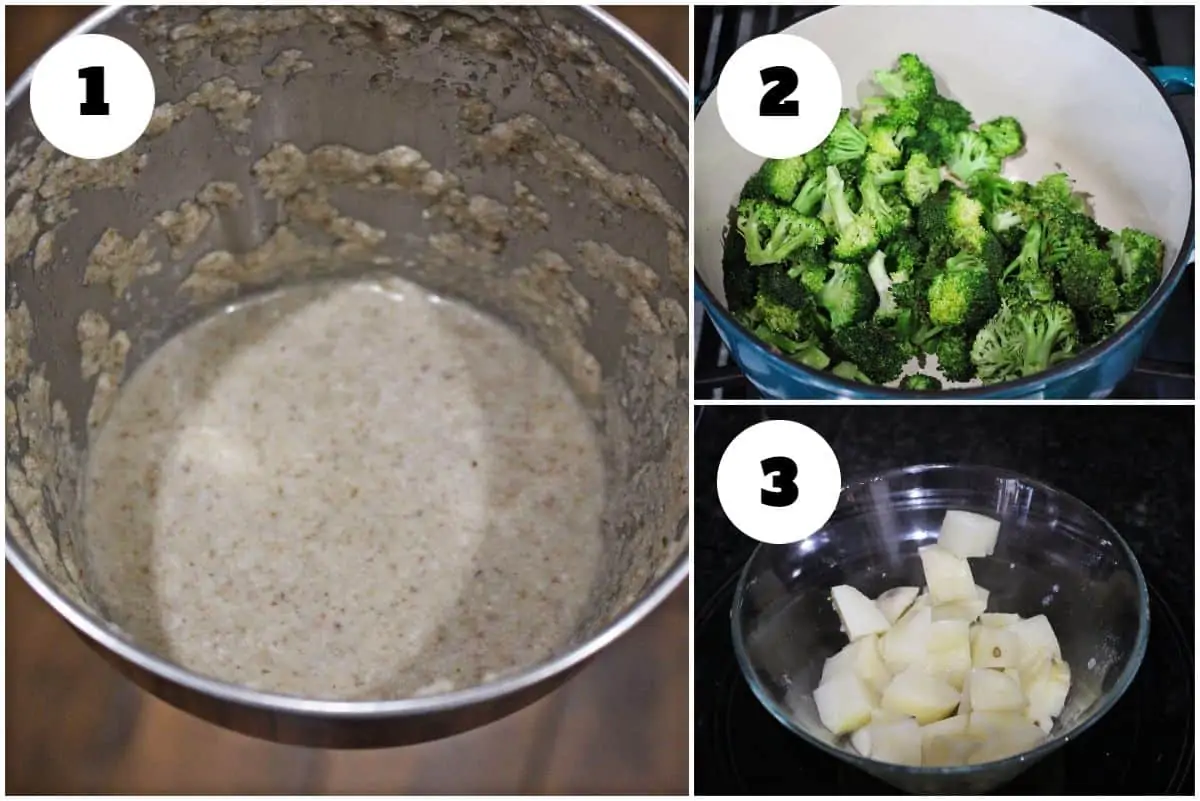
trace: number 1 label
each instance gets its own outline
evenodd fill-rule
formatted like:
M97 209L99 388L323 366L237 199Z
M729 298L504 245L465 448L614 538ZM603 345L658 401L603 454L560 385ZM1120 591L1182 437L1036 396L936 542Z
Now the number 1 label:
M109 104L104 101L104 68L100 66L90 66L79 69L78 74L85 84L85 100L80 106L80 114L87 116L105 116L109 114Z

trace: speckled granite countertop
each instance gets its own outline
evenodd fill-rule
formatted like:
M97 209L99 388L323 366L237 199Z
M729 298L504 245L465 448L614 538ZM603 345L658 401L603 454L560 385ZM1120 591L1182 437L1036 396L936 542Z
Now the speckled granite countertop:
M1133 548L1148 579L1167 599L1187 631L1194 625L1194 411L1191 406L1055 407L775 407L713 407L702 410L695 443L695 577L698 602L722 583L730 571L746 559L755 544L732 527L721 512L714 487L717 464L726 446L739 431L763 418L764 412L804 423L822 434L833 445L845 478L902 466L930 462L965 462L987 464L1023 473L1079 497L1108 519Z

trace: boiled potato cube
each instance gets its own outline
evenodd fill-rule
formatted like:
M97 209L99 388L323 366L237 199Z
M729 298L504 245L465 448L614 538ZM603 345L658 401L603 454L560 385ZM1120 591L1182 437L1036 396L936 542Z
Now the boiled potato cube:
M921 547L918 551L921 559L932 602L937 605L963 600L976 600L978 596L975 583L968 562L937 545Z
M841 585L832 589L832 600L848 638L853 641L869 635L883 633L889 629L890 623L876 605L858 590L847 585Z
M835 655L826 660L820 682L822 685L843 672L851 672L857 675L877 692L881 692L891 680L891 673L880 657L876 635L872 635L851 642Z
M1044 733L1037 727L1018 717L1017 719L993 724L986 737L981 739L978 746L971 754L967 764L977 764L1004 759L1033 749L1045 739Z
M887 722L901 720L911 716L887 710L877 706L871 713L871 722Z
M967 759L978 743L967 735L968 716L960 714L921 727L922 749L922 764L929 766L941 766L965 764Z
M1039 727L1044 733L1049 734L1053 727L1054 721L1062 712L1070 688L1071 678L1069 666L1063 661L1052 659L1047 661L1045 669L1030 681L1025 688L1028 699L1028 706L1025 713L1026 718Z
M989 556L993 554L997 541L1001 522L987 516L971 512L958 510L948 510L945 515L938 540L938 545L963 559Z
M1061 659L1061 650L1056 636L1050 623L1044 614L1013 623L1008 630L1016 635L1020 643L1021 660L1022 666L1038 663L1047 658Z
M970 623L975 621L983 614L987 607L986 595L978 598L945 603L933 607L933 621L948 620L960 620Z
M971 654L968 623L961 620L944 620L931 623L926 668L930 673L940 676L957 689L961 689L967 672L971 669Z
M922 743L919 724L911 716L899 720L873 722L868 726L870 739L871 759L898 765L920 766L922 762Z
M921 726L921 736L924 738L947 735L966 735L969 715L959 714Z
M854 749L863 757L871 757L871 725L868 725L854 731L850 736L849 740Z
M902 586L890 589L881 594L875 601L876 605L890 623L894 624L912 605L917 598L920 590L915 587L906 587Z
M1018 614L1004 613L985 613L980 616L979 621L982 625L987 627L1002 628L1007 627L1022 620Z
M932 613L929 607L923 606L905 614L880 640L882 658L893 672L898 672L912 665L923 663L927 658L932 622Z
M985 737L994 731L1000 730L1024 720L1023 713L1010 711L1004 712L993 712L973 711L968 715L967 733L972 736L979 737Z
M979 741L971 737L962 735L941 735L922 740L922 762L924 766L936 767L955 766L965 765L973 751L979 746Z
M973 713L986 712L1021 711L1026 706L1026 699L1018 681L1000 671L975 667L970 673L970 706Z
M821 723L831 732L836 735L846 734L860 728L870 722L872 709L876 704L877 696L864 681L852 673L843 673L835 677L829 682L818 687L813 693L813 698Z
M972 664L978 668L1005 668L1016 667L1021 664L1020 642L1016 634L1009 629L980 626L972 645Z
M943 679L931 675L918 666L913 666L896 675L883 693L880 705L883 709L913 717L918 723L925 724L947 717L959 703L959 692Z

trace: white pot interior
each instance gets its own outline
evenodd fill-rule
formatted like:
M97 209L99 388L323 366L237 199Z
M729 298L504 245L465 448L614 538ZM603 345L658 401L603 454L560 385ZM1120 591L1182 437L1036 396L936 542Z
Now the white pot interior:
M1075 178L1077 190L1090 195L1096 220L1110 229L1132 226L1153 233L1165 242L1165 265L1169 268L1185 247L1194 186L1184 137L1170 109L1149 77L1104 38L1054 13L1030 7L888 7L842 6L814 15L786 29L819 45L837 65L842 81L844 106L857 107L865 97L879 93L869 81L873 70L890 67L899 53L915 52L935 71L940 92L963 103L979 122L1007 113L1021 121L1029 141L1024 153L1005 162L1005 175L1031 181L1061 169ZM722 243L729 212L746 180L763 160L739 147L726 133L713 102L704 104L695 126L695 263L698 274L723 306ZM1004 53L1004 69L988 68L992 53Z

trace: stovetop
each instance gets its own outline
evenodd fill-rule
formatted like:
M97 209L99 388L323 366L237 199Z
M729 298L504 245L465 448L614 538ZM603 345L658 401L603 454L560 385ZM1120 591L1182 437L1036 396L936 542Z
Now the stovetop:
M1022 407L874 406L706 407L699 412L695 440L695 524L693 580L695 584L695 789L697 794L895 794L896 790L802 742L771 717L753 696L734 660L730 635L730 612L736 577L756 544L726 521L715 495L715 474L721 454L738 432L768 416L798 420L821 433L837 453L845 478L919 462L967 462L989 464L1028 474L1081 498L1109 520L1134 550L1151 589L1151 631L1147 653L1135 680L1120 701L1089 730L995 793L1002 794L1194 794L1194 410L1192 406Z
M1195 397L1194 355L1195 285L1194 268L1190 267L1165 308L1160 323L1134 371L1114 390L1113 399L1191 399ZM1073 6L1048 8L1108 34L1148 65L1192 66L1195 58L1195 8L1190 6L1085 7ZM779 30L815 12L821 7L699 7L695 9L694 46L697 97L707 97L728 58L749 39ZM695 375L696 399L756 399L760 397L730 357L713 325L697 302L695 309L696 332ZM1171 98L1195 141L1194 99L1191 95Z

